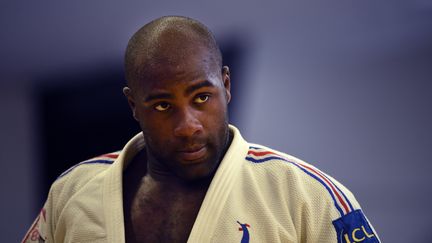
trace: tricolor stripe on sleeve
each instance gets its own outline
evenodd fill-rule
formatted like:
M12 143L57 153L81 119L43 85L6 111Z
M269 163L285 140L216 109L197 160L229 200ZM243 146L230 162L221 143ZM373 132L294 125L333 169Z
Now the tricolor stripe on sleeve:
M344 193L337 186L333 181L328 178L329 177L316 168L312 166L298 161L294 162L286 158L281 155L263 148L254 147L250 146L246 159L247 160L254 163L263 163L272 160L278 160L290 163L294 165L313 178L323 185L328 192L331 196L334 202L336 208L342 216L345 215L354 210L352 205Z
M121 151L116 151L118 152L110 153L102 155L86 160L75 165L70 168L62 173L57 179L58 179L64 176L69 173L74 169L79 166L87 164L112 164L117 158L120 152Z

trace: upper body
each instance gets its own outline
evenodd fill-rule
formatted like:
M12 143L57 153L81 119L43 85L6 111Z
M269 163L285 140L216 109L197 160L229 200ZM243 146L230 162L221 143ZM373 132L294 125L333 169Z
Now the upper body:
M136 205L129 198L126 182L131 169L138 169L138 164L135 158L145 150L144 136L140 133L129 141L127 145L119 152L105 155L85 161L65 172L54 182L45 205L26 242L37 242L38 236L49 242L215 242L378 242L378 237L361 210L360 206L350 191L334 179L311 165L287 154L260 145L247 143L236 128L231 126L233 138L227 151L201 200L196 200L193 188L189 189L193 193L188 197L179 196L180 191L163 190L163 186L153 185L144 190L162 190L164 199L172 202L160 201L158 197L145 198ZM140 226L134 225L131 207L142 207L134 217L140 221ZM152 210L157 214L157 218L148 215ZM190 210L195 215L193 219L189 219ZM137 231L133 233L127 231L134 227ZM250 241L241 241L247 237ZM195 205L199 204L197 213Z
M33 239L40 233L40 239L50 242L187 242L249 242L335 242L344 240L348 242L378 242L376 237L352 195L342 185L310 166L290 156L261 147L252 146L243 140L237 129L228 125L227 107L231 98L229 68L222 65L222 57L213 36L205 26L194 20L183 17L162 17L151 22L139 30L130 40L126 51L125 66L127 85L123 91L142 132L129 142L112 165L107 165L114 160L90 160L64 174L53 185L44 208L35 224L26 240ZM233 221L237 236L232 231ZM243 236L238 236L238 226ZM109 158L117 156L112 153Z

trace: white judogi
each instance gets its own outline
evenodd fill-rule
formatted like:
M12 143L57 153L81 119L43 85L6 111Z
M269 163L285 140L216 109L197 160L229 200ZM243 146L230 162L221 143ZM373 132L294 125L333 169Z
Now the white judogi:
M188 242L202 243L207 242L235 243L258 242L311 242L315 243L338 242L379 242L378 237L360 209L359 205L352 194L343 186L335 180L312 166L296 158L262 146L247 143L235 127L229 126L234 135L233 140L220 165L210 185L191 232ZM53 183L47 200L40 214L22 242L38 242L42 240L49 242L106 242L119 243L124 242L124 230L122 186L122 174L128 163L145 145L142 132L130 140L121 152L109 154L82 162L65 172Z

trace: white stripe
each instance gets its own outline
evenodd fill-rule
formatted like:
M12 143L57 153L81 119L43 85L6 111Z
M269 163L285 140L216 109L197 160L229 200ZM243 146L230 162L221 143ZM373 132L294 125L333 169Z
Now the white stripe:
M96 158L92 158L79 163L80 164L91 161L103 160L112 161L116 160L116 158L106 157L94 157Z
M260 160L265 159L271 157L279 157L284 158L276 154L272 154L260 155L260 156L252 154L248 154L248 157L250 157L256 160Z

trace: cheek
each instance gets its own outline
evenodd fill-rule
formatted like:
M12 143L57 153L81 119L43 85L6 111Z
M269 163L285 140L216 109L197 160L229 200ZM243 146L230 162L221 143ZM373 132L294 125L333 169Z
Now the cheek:
M219 119L217 120L227 120L227 103L225 99L225 97L221 97L218 101L217 105L215 106L215 110L214 112Z
M163 140L169 138L168 133L169 129L167 124L159 119L153 115L149 114L145 112L139 112L139 124L144 135L147 144L148 144L154 147L158 147L162 146L165 142Z
M223 129L226 127L228 120L226 103L222 100L218 100L218 102L215 102L211 107L203 116L205 126L210 133L220 133L221 129Z

